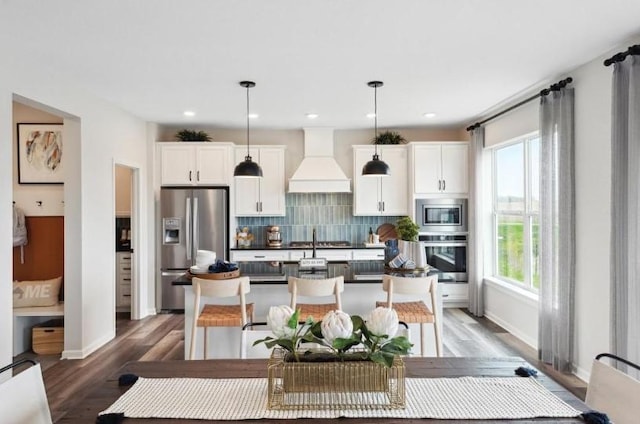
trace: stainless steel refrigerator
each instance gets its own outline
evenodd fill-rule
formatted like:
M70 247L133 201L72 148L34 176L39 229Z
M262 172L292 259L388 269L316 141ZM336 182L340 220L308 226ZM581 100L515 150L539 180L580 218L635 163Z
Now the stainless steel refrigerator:
M218 259L229 260L229 191L227 187L162 187L160 199L161 207L160 263L161 281L160 294L162 310L184 310L184 290L182 286L173 286L172 282L194 265L197 250L214 250Z

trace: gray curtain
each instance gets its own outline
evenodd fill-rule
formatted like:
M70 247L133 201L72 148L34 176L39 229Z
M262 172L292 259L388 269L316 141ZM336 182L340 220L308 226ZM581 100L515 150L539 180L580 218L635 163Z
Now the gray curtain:
M468 260L467 265L469 293L469 311L476 316L483 316L484 312L483 281L484 272L483 269L483 235L482 214L483 208L482 204L483 190L482 179L483 169L484 127L479 127L472 130L471 135L469 163L470 161L470 192L468 221L469 225L469 251L467 256Z
M640 263L639 259L640 237L639 219L640 215L640 56L628 56L624 61L615 63L613 74L612 109L612 158L610 270L611 282L611 345L613 353L640 364Z
M541 97L540 114L541 147L540 158L540 280L539 303L539 359L553 365L554 369L564 372L570 372L573 363L574 341L575 246L574 112L574 88L563 88Z

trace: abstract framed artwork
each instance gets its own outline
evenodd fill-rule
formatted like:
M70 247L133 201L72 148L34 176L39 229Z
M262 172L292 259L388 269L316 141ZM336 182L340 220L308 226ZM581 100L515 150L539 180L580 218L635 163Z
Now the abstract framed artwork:
M18 123L17 127L18 139L18 179L20 184L64 184L63 138L63 124Z

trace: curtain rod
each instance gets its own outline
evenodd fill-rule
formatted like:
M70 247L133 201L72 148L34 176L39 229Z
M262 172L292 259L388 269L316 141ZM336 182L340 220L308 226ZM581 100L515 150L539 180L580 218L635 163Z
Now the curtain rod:
M604 66L608 67L609 66L614 63L624 61L628 55L640 55L640 45L634 45L629 47L626 51L618 53L603 62Z
M551 91L557 91L564 87L573 81L572 77L567 77L567 78L549 86L548 88L542 90L538 93L524 100L501 111L481 121L477 122L470 126L466 128L467 131L471 131L479 127L487 122L492 120L521 106L527 103L540 97L548 95Z

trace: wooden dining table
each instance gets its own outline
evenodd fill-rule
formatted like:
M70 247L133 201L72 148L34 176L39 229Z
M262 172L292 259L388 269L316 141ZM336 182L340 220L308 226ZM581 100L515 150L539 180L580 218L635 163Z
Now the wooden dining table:
M94 390L87 394L86 398L57 422L62 423L94 423L99 412L107 408L127 391L128 387L119 387L118 380L120 375L129 373L148 378L267 378L267 359L238 360L234 359L215 360L136 362L129 362L105 381L98 383ZM532 367L524 359L513 357L494 358L478 357L443 357L441 358L405 358L406 371L404 375L408 378L433 378L469 376L478 377L503 377L514 376L515 369L521 366ZM384 423L411 424L428 422L449 424L460 423L472 423L479 424L492 422L507 423L585 423L581 418L545 418L514 420L450 420L382 418L378 419L341 418L337 419L307 419L314 424L331 423L345 424L350 423ZM576 409L582 411L590 410L583 402L549 377L538 370L537 380L558 397ZM126 418L123 423L153 424L202 423L202 420L168 419L138 419ZM260 419L256 424L285 424L283 419ZM219 421L229 423L241 421Z

